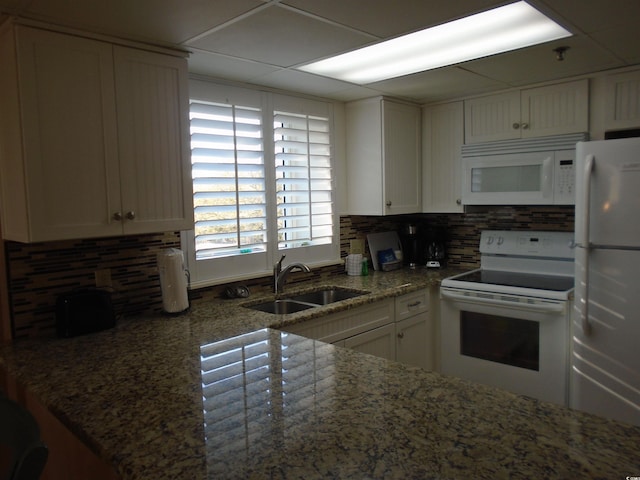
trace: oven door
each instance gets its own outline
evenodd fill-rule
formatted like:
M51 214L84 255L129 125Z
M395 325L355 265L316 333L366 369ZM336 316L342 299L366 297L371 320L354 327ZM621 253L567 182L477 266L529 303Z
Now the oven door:
M501 388L512 392L563 405L567 405L568 391L567 371L568 359L569 301L522 297L517 295L491 294L452 289L441 287L441 369L442 373Z

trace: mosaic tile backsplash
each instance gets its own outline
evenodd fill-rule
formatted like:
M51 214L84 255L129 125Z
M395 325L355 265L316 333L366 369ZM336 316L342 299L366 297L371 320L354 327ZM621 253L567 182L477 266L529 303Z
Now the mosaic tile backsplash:
M133 315L161 309L161 295L156 256L163 248L180 248L180 237L178 232L100 239L23 244L15 242L5 242L13 332L14 338L53 335L55 331L55 305L57 295L95 286L94 272L98 269L110 269L114 293L112 298L117 315Z
M168 233L116 238L24 244L5 241L8 269L13 334L15 338L53 335L55 331L55 304L57 295L78 289L94 287L95 283L94 272L98 269L110 268L114 289L113 300L117 315L128 316L162 311L162 303L156 257L157 253L166 248L180 248L179 232ZM392 230L402 231L408 224L417 225L418 231L435 228L445 231L448 265L473 268L479 265L478 243L481 231L487 229L573 231L574 207L501 207L474 211L463 214L422 214L386 217L342 216L340 222L341 257L347 256L351 239L366 239L366 234ZM190 292L191 299L220 296L226 286L222 285ZM313 270L313 275L320 279L343 271L342 265ZM245 282L252 290L269 288L271 284L270 276ZM310 277L293 275L290 282L305 281Z

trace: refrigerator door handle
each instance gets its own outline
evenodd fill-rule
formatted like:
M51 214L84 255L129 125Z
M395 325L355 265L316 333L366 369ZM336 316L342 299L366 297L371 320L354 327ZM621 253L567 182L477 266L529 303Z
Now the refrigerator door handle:
M582 329L585 335L589 335L591 331L591 326L589 320L589 266L591 245L589 236L590 228L590 195L591 177L595 163L595 159L594 155L588 155L585 160L584 171L583 197L584 215L582 238L582 244L584 255L583 259L584 277L583 275L585 285L583 295L580 306L581 324Z

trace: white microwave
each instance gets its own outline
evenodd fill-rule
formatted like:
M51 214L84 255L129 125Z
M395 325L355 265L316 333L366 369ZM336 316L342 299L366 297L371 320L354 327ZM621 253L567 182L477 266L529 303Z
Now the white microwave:
M575 203L575 172L574 167L575 151L571 150L512 154L467 158L463 159L463 178L462 203L468 205L498 205L502 204L515 205L570 205Z
M586 134L572 134L561 136L488 143L462 146L462 204L467 205L575 205L575 144L585 138Z

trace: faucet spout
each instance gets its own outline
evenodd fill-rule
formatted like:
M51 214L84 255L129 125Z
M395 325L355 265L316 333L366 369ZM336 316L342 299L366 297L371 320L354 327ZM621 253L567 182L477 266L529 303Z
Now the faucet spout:
M279 262L274 266L274 291L276 294L281 292L284 288L288 274L295 270L299 270L308 273L312 271L306 264L298 262L293 263L287 266L283 269L281 264L284 258L284 254Z

